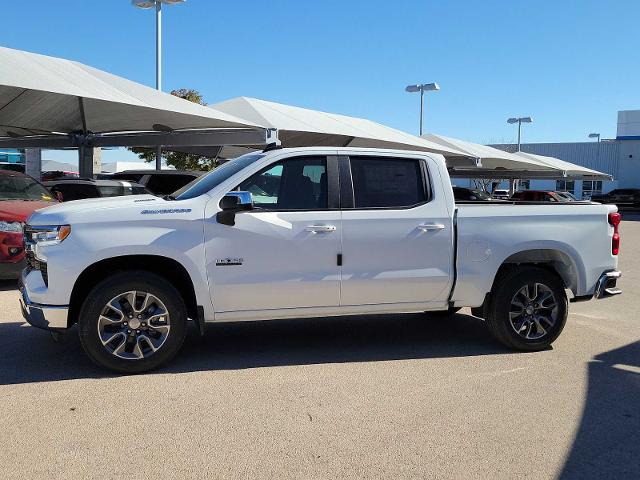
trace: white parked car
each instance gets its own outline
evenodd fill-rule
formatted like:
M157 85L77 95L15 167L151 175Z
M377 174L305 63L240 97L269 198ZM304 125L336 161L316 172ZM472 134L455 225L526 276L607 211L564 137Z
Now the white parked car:
M509 199L510 197L510 191L505 189L497 189L492 192L492 197L498 199Z
M167 361L181 348L190 318L204 331L203 323L396 312L431 312L446 316L466 306L483 319L496 338L511 348L528 351L545 349L560 335L567 317L568 299L581 300L616 295L619 218L615 206L572 202L542 205L522 205L483 203L456 206L445 162L441 155L416 152L351 148L293 148L245 155L229 162L164 199L149 195L87 200L54 206L33 213L24 229L30 264L21 277L23 315L34 326L61 332L76 324L84 350L95 363L122 372L143 372Z

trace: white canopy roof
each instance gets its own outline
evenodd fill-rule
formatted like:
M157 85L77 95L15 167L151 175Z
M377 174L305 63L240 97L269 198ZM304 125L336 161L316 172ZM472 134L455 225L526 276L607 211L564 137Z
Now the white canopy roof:
M54 133L66 133L86 131L96 133L166 130L165 126L173 130L248 127L253 128L259 126L252 122L236 118L227 113L193 103L77 62L0 47L0 137L11 137Z
M464 152L470 157L479 159L482 164L477 166L487 170L502 169L524 171L548 171L552 168L547 164L543 163L531 158L525 158L491 147L462 140L441 135L431 134L426 134L421 137L432 142ZM469 166L453 159L448 159L447 163L450 167L463 166Z
M279 138L284 147L317 146L349 146L379 148L390 148L427 151L452 156L466 156L466 154L454 148L446 146L364 119L313 110L246 97L238 97L212 105L217 110L263 126L277 129Z
M553 168L563 172L566 177L573 178L581 178L599 180L611 180L612 176L608 174L604 173L584 167L552 157L539 155L520 151L521 152L515 152L513 155L531 160L548 165Z

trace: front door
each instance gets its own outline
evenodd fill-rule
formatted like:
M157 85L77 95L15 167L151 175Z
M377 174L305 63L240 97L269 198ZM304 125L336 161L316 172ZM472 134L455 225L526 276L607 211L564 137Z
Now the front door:
M337 207L337 187L329 189L329 185L337 185L337 167L328 168L327 157L311 156L286 159L272 164L240 183L236 190L252 192L255 210L236 214L235 227L218 224L214 216L206 220L206 254L207 268L216 315L231 312L250 312L308 307L327 307L339 305L340 273L337 258L340 251L341 231L340 212Z
M428 306L446 304L453 280L453 233L452 212L448 211L447 200L438 187L436 196L429 184L428 164L423 159L407 158L352 156L349 161L341 162L341 179L346 178L342 171L350 167L352 184L341 190L343 201L343 260L341 305L362 305L406 304L408 308L415 308L417 304ZM440 179L436 172L431 178Z

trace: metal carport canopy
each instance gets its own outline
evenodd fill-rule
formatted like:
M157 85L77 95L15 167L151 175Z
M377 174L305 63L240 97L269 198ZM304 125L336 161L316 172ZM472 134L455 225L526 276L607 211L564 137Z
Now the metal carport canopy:
M199 105L112 74L73 61L0 47L0 146L18 148L41 147L57 148L91 146L218 145L231 144L250 145L269 143L275 139L274 131L263 126L205 106Z
M248 97L238 97L212 105L217 110L266 127L277 129L279 139L284 147L327 146L348 146L374 148L385 148L426 151L453 157L467 157L466 153L456 149L438 144L369 120L282 104Z

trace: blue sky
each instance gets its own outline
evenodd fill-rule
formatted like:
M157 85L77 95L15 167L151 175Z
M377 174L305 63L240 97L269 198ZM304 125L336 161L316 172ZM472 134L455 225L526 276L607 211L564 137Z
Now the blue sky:
M640 4L637 0L596 1L588 0L537 1L503 0L466 1L297 0L246 1L189 0L184 4L164 8L163 89L197 88L209 104L241 94L310 108L368 118L415 134L418 129L419 95L403 92L408 83L438 81L442 90L426 95L425 130L481 143L515 141L516 130L505 122L508 116L531 115L535 123L523 127L523 142L586 141L588 132L600 132L605 137L615 137L617 110L640 108L640 75L638 23ZM129 0L33 0L3 2L0 45L72 59L151 85L155 82L154 13L132 7ZM105 157L112 160L122 153L110 152Z

